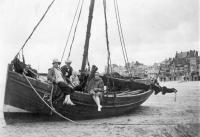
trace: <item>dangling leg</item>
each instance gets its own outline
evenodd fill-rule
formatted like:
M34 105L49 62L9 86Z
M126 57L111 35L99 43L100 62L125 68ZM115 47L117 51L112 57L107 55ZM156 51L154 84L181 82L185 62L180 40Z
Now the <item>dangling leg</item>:
M100 99L98 95L92 95L93 99L95 102L98 108L98 111L101 111L102 106L100 104Z
M74 105L76 105L71 101L70 96L71 95L66 95L65 98L64 102L63 103L63 104Z
M102 106L100 104L100 97L98 96L96 96L97 103L98 109L98 111L101 111Z
M69 95L65 95L65 100L64 98L63 104L68 104L69 100Z
M70 94L75 93L74 92L73 88L69 88L70 93L69 92L68 100L71 106L72 105L76 105L71 101L70 97Z
M92 95L92 97L96 104L97 104L96 96L94 95Z
M70 97L70 94L74 92L73 89L74 88L72 88L67 84L64 82L59 82L58 85L62 91L66 96L65 95L65 99L63 103L63 104L76 105L71 101Z
M70 105L76 105L71 101L70 96L70 95L68 95L68 101Z

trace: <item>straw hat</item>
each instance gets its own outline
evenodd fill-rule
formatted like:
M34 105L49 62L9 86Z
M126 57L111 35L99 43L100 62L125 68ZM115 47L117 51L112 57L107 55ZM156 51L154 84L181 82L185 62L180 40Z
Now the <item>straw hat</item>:
M53 60L52 64L57 63L60 65L62 63L57 59L53 59Z
M66 63L70 63L71 65L72 61L68 59L64 62Z

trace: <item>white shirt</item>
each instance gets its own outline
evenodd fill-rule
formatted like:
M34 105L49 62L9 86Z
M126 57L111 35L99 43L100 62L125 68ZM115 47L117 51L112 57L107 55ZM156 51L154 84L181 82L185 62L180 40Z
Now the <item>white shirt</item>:
M62 76L62 73L59 69L55 68L54 68L54 70L56 78L56 83L61 82L65 82Z
M79 79L77 75L72 74L70 77L70 80L73 85L74 86L78 86L80 83Z

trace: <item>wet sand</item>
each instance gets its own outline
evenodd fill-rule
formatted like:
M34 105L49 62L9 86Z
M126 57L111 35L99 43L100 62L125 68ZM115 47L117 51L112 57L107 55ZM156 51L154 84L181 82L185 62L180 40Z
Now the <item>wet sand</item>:
M169 87L175 87L178 91L175 103L175 94L169 94L163 95L159 93L158 95L153 95L140 107L131 113L126 115L108 118L88 120L76 121L82 124L79 125L70 122L62 120L58 121L52 120L43 116L22 116L11 120L11 122L6 126L2 118L0 121L0 136L3 137L65 137L120 137L196 137L200 136L200 120L199 122L200 114L200 82L166 82L160 84Z

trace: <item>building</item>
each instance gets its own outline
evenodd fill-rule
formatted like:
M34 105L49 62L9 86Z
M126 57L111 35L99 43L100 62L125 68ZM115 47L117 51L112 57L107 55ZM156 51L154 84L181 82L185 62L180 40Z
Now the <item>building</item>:
M148 78L157 78L159 73L160 68L160 64L159 63L155 63L151 66L148 66L145 72L147 74Z
M198 55L198 51L192 50L184 52L176 52L175 57L173 58L166 59L160 63L155 63L155 64L151 66L147 66L137 61L135 62L128 63L124 66L119 65L115 64L112 64L112 72L116 72L123 76L129 76L129 72L126 68L130 68L131 75L135 77L139 77L146 78L146 77L153 78L159 78L160 81L167 81L186 80L192 80L190 81L196 80L200 80L200 58ZM106 72L107 68L106 66L105 71Z
M123 76L130 76L130 74L131 72L131 76L138 77L143 77L141 78L147 77L147 71L146 73L147 67L147 66L143 64L138 62L137 60L136 62L132 62L127 64L124 66L119 65L115 64L112 64L112 72L116 72ZM107 70L107 65L105 68L105 73ZM129 74L129 70L130 68L130 72Z
M174 59L170 58L162 62L161 69L162 70L160 75L159 77L161 81L175 80L198 80L200 79L199 72L199 60L198 51L192 50L185 52L179 52L181 53L176 52Z

